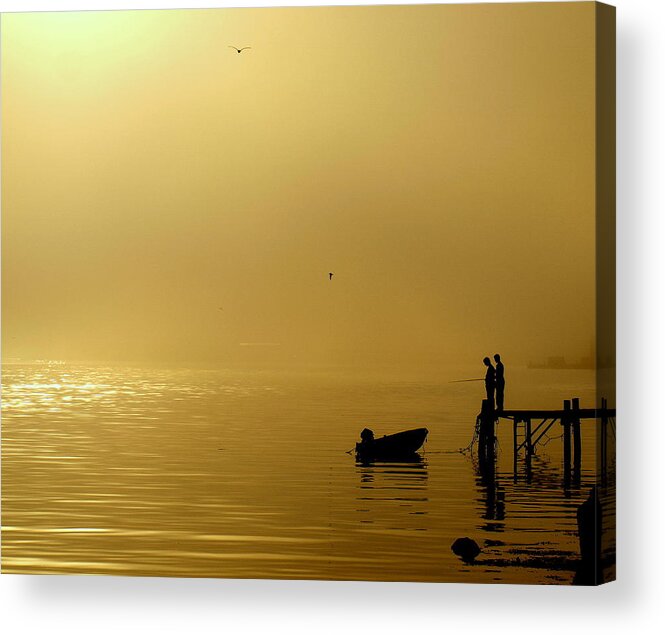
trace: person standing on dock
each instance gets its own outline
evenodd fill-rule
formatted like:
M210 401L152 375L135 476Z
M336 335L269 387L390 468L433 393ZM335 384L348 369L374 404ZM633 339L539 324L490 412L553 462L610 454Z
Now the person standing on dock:
M504 367L499 354L494 354L495 366L495 373L496 395L496 406L498 411L503 411L504 403L505 380L504 371Z
M489 357L484 357L483 362L487 368L485 379L485 384L487 399L493 410L494 408L494 397L496 385L496 372L490 361Z

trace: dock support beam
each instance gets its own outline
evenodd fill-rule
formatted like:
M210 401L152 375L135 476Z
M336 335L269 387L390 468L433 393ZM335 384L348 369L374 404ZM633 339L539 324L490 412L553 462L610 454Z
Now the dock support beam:
M514 481L517 482L518 449L518 425L519 421L516 417L513 421L513 467Z
M571 404L570 400L564 400L563 405L562 425L563 427L563 460L564 482L565 487L569 486L570 482L571 462Z
M479 458L484 467L494 463L495 445L495 432L494 428L495 420L495 416L493 404L488 399L483 400L480 418Z

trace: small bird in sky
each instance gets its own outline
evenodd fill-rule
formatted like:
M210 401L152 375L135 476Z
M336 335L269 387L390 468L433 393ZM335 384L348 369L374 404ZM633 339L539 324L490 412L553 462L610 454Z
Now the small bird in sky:
M240 48L234 47L236 46L229 45L229 48L233 48L239 55L243 50L250 49L252 48L248 46Z
M327 275L329 275L329 280L332 280L332 278L334 274L331 272Z

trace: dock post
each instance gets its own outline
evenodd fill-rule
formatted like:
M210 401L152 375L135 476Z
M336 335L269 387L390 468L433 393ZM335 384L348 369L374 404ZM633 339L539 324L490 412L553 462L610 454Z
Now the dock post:
M581 478L581 442L580 417L579 413L580 407L579 402L579 398L572 398L572 423L573 445L573 478L577 483Z
M517 481L517 475L518 453L518 419L514 417L513 422L513 463L514 481Z
M478 424L478 447L479 461L483 463L486 451L486 441L484 431L485 433L485 420L486 400L482 400L481 407Z
M479 455L480 467L482 471L494 470L495 456L495 416L494 405L489 400L485 399L482 403L480 419L479 444Z
M493 406L488 399L482 400L481 414L480 437L480 459L485 463L493 462L494 446L494 413Z
M563 429L563 459L564 481L564 486L568 486L570 482L571 460L571 418L570 416L571 404L570 400L564 400L563 405L562 423Z

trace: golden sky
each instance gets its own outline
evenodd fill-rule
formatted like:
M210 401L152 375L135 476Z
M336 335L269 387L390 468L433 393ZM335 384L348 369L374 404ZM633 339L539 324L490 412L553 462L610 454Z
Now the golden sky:
M594 2L581 3L46 13L2 15L2 289L3 357L97 360L214 361L270 359L364 364L376 361L467 363L496 351L521 362L553 354L576 356L589 354L594 337ZM238 56L228 45L253 47Z

